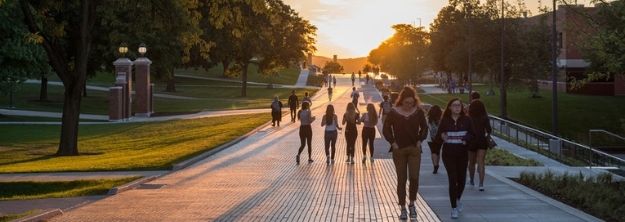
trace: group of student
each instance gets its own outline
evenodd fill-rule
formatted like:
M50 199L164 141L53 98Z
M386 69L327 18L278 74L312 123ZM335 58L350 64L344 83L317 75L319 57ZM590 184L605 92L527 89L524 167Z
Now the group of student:
M384 121L383 133L386 140L390 143L398 180L397 193L401 208L400 219L417 218L415 204L419 181L420 160L422 151L421 146L422 142L427 139L432 155L432 159L434 167L433 174L437 174L439 166L439 157L440 155L448 175L449 195L451 207L451 218L458 218L463 209L463 205L460 201L465 187L467 167L470 173L470 184L474 185L475 164L478 163L479 181L479 190L484 192L484 160L490 136L492 130L490 126L485 106L480 100L477 92L471 95L471 101L467 108L459 98L451 99L444 110L437 106L432 106L427 113L427 119L424 111L420 107L419 100L413 88L405 87L400 94L395 106ZM408 197L410 202L407 210L405 201L406 195L406 181L410 180Z
M282 118L282 112L283 104L276 95L270 106L271 110L272 122L272 126L279 126ZM291 122L295 122L296 118L297 110L299 108L300 104L299 100L296 94L295 95L295 90L292 90L290 95L288 99L288 104L290 111ZM302 108L304 103L308 103L308 108L313 103L310 97L308 92L305 92L304 98L302 100Z
M367 112L361 115L357 108L359 95L354 86L352 94L352 102L348 103L340 122L333 105L328 105L325 113L321 119L321 125L324 129L324 145L327 165L334 164L338 131L345 127L346 150L347 157L346 162L354 164L355 144L358 134L356 124L365 124L361 133L362 141L362 164L367 162L367 146L369 146L369 154L371 163L373 163L375 128L380 118L383 124L382 134L389 143L397 176L397 194L401 208L400 219L416 218L417 214L415 202L417 198L422 149L421 145L426 139L431 150L433 169L433 175L438 173L440 158L447 171L452 218L458 218L463 209L461 198L465 187L467 170L469 170L470 184L474 185L475 166L477 162L479 177L479 190L484 192L484 160L488 146L488 140L492 131L484 104L479 99L480 95L476 92L472 93L470 103L467 107L459 98L450 99L444 110L437 106L431 106L427 112L421 106L420 101L414 89L410 87L404 87L394 105L390 102L388 96L384 96L384 100L380 105L379 116L373 103L367 104ZM310 108L311 103L309 97L295 116L301 121L299 133L301 143L296 158L296 163L300 165L300 156L307 144L308 147L308 162L313 163L311 142L312 136L312 129L311 125L316 119L312 114ZM409 179L409 185L408 194L406 194L406 186ZM292 108L292 121L295 121L294 112ZM410 202L406 205L406 195Z

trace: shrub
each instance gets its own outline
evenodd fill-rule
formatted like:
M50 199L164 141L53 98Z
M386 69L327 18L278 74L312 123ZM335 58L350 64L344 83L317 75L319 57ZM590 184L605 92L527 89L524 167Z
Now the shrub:
M520 177L517 181L527 186L553 198L559 200L600 218L607 221L625 221L625 182L614 182L611 174L607 173L601 174L596 177L584 177L581 173L576 175L571 175L566 173L562 175L557 175L550 171L543 174L538 174L525 172L521 173Z
M487 150L485 161L485 165L508 166L541 166L542 164L535 160L531 159L524 159L517 156L505 150L497 148Z

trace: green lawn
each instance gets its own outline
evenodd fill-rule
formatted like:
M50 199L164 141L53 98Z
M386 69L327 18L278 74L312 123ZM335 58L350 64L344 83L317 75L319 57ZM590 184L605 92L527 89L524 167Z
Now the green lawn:
M625 135L625 97L599 96L592 96L558 93L559 115L559 125L561 136L581 142L586 142L588 139L588 130L598 128ZM551 92L546 90L541 90L540 94L544 98L532 98L526 87L516 87L510 89L508 93L508 112L509 118L527 125L549 132L551 131ZM489 112L494 115L500 115L499 102L499 90L495 88L497 96L486 96L485 93L488 89L488 86L479 86L475 89L480 92L483 100ZM425 102L444 106L449 99L456 97L461 97L466 103L468 94L454 95L442 94L444 95L420 95L421 99Z
M251 64L248 68L248 81L253 82L271 83L280 84L293 85L296 83L299 76L300 70L298 67L292 67L279 71L277 76L270 78L262 74L257 73L257 65ZM178 69L174 72L177 74L181 74L198 76L209 77L222 78L222 71L223 69L221 65L219 65L207 70L200 68ZM230 79L240 80L240 76L229 76Z
M40 199L47 198L61 198L94 195L105 195L111 188L128 183L139 178L140 177L130 177L132 178L114 179L90 180L64 181L42 182L34 182L30 181L20 182L0 182L0 201L15 200Z
M542 166L542 164L532 159L524 159L514 155L511 153L505 150L497 148L489 149L486 154L485 161L486 165L503 166Z
M292 89L280 88L268 89L264 87L248 87L247 97L240 97L241 88L238 86L241 84L206 80L198 80L186 78L177 78L180 84L177 88L178 92L163 92L164 85L158 85L154 93L158 93L181 96L201 98L197 100L167 99L167 98L154 97L155 107L155 111L160 115L164 115L174 113L189 113L207 110L238 109L267 108L275 95L285 102L289 95ZM50 85L48 87L48 94L49 100L44 102L38 101L39 91L39 84L23 84L20 88L14 100L16 109L55 112L62 112L63 91L63 87ZM92 114L107 115L108 111L108 107L107 92L88 90L88 97L83 97L81 104L81 113ZM304 92L308 92L312 95L316 90L302 89L295 89L299 97L303 97ZM6 108L9 102L8 97L2 96L0 99L0 108Z
M151 123L96 125L85 125L80 127L79 136L79 146L80 156L63 157L53 156L56 151L60 132L60 126L0 125L0 160L0 173L38 172L81 171L132 170L158 170L169 169L171 165L218 146L240 136L270 120L269 115L250 114L246 115L219 117Z
M41 212L41 210L31 210L33 211L22 212L24 213L12 214L4 215L0 216L0 222L7 222L17 220L17 219L25 217L36 214Z

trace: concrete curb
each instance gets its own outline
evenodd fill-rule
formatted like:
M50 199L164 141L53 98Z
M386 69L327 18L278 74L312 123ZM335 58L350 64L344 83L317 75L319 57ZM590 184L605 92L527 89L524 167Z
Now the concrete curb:
M498 175L492 172L487 169L486 172L489 175L502 182L522 191L542 201L562 210L585 221L593 221L591 222L600 221L604 221L573 207L553 199L543 194L525 186L509 179Z
M110 195L114 195L133 189L142 184L153 180L159 177L160 176L150 176L142 178L141 178L126 184L119 186L113 188L109 190L107 194Z
M63 211L60 209L52 209L54 210L49 210L39 214L32 216L15 220L17 222L31 222L46 221L52 218L63 214Z

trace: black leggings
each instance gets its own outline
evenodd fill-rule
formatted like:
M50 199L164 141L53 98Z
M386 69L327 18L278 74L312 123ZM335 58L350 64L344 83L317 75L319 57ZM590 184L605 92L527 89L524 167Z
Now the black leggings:
M312 129L310 125L302 125L301 127L300 125L299 137L300 135L300 140L301 144L298 152L298 156L301 155L302 152L306 144L308 145L308 156L310 160L311 158L311 147L312 133Z
M363 157L366 157L366 153L367 143L369 144L370 154L372 156L373 156L374 150L374 145L375 133L375 128L371 127L363 127L362 134L362 147Z
M457 200L460 200L462 194L465 187L466 177L468 162L468 152L458 153L453 153L445 152L445 146L442 153L442 159L447 172L449 184L449 196L452 208L457 208Z
M293 121L296 119L297 115L297 108L294 107L290 107L290 113L292 122Z
M354 130L347 130L346 129L345 134L347 145L347 155L353 157L355 152L355 145L357 137L357 132L354 128Z

